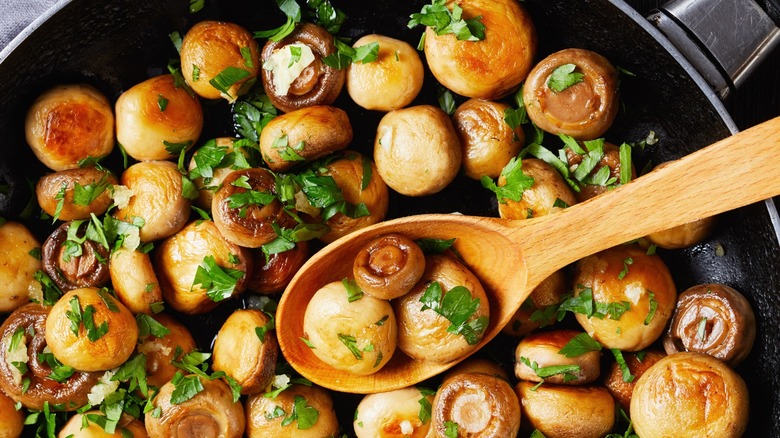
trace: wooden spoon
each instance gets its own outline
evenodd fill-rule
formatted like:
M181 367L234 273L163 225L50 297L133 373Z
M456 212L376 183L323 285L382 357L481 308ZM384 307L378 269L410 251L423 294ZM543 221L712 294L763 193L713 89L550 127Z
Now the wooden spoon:
M389 233L402 233L411 238L456 238L455 248L485 287L490 303L490 322L480 346L492 339L510 319L535 286L555 271L583 257L655 232L750 204L780 194L780 116L709 146L607 193L554 214L527 220L508 220L452 214L432 214L413 216L388 221L357 231L334 242L315 254L297 273L283 295L277 311L277 334L283 355L302 376L321 386L342 392L369 393L392 390L415 384L444 371L457 363L437 364L414 360L397 350L392 360L376 373L363 377L334 369L319 360L304 342L303 317L308 301L322 285L351 276L352 263L359 249L374 237Z

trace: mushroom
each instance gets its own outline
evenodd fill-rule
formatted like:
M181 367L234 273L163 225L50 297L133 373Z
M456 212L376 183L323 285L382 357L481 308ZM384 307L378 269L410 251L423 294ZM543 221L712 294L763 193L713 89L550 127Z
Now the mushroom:
M132 223L139 218L143 219L143 224L140 228L140 241L149 242L167 237L177 232L186 224L190 214L190 202L183 194L183 188L182 175L177 168L176 164L168 161L149 161L136 163L125 170L122 174L120 180L121 184L130 190L131 196L126 205L119 205L114 214L117 219Z
M506 380L483 373L459 374L444 381L438 390L432 404L431 421L431 430L436 437L454 436L446 431L453 429L453 423L458 436L481 437L515 437L518 433L521 420L518 396Z
M89 288L73 289L61 297L52 308L46 320L45 335L47 344L56 358L66 365L81 371L102 371L117 367L126 361L134 351L139 333L135 318L131 312L105 289Z
M216 192L212 201L212 211L214 223L226 240L235 244L250 248L257 248L276 239L277 235L274 229L274 225L284 228L294 226L296 222L284 209L276 194L276 176L264 168L251 168L242 170L237 170L225 177L221 186Z
M733 367L737 366L750 354L756 335L756 320L755 315L747 299L735 289L723 284L702 284L691 287L680 294L668 329L663 338L663 345L667 354L685 351L690 351L708 354L721 360Z
M262 130L259 140L259 145L264 160L269 169L275 172L284 172L301 163L314 160L335 151L343 149L352 141L353 133L349 118L346 112L336 107L321 105L317 105L298 109L276 117L269 122Z
M258 261L265 257L265 264L256 263L254 268L249 275L246 282L246 288L254 292L262 294L272 294L283 291L292 278L308 258L309 254L309 244L305 241L295 242L294 248L283 252L271 254L266 257L262 250L256 249L252 250L253 259Z
M412 288L422 277L425 267L425 257L421 248L409 238L400 234L388 234L376 238L360 249L353 264L353 275L356 283L364 292L376 298L388 300L399 297L409 292Z
M72 438L124 438L128 436L135 438L146 438L148 437L144 424L139 420L127 414L122 414L114 432L108 434L101 423L105 421L106 414L98 410L91 410L83 413L78 413L70 418L60 430L58 436Z
M245 395L257 393L266 389L271 383L274 377L279 347L274 329L274 320L260 310L250 309L239 309L232 313L223 324L218 333L213 345L213 370L218 371L224 371L241 385L241 394Z
M36 185L36 197L42 210L51 217L64 221L89 219L91 214L103 215L112 203L110 192L117 181L116 177L108 170L92 166L88 167L64 170L41 177Z
M352 280L345 280L330 283L317 290L307 305L303 320L303 330L314 355L331 367L358 375L371 374L381 369L391 358L396 348L397 340L397 328L395 315L389 302L364 295Z
M614 427L616 416L616 404L608 390L602 386L574 386L547 384L539 386L535 383L521 380L514 388L521 402L523 422L530 428L540 431L544 436L554 437L601 438L608 434Z
M442 255L428 255L425 261L426 268L422 278L409 293L393 301L393 306L398 322L398 348L414 359L431 361L437 363L446 363L463 358L475 350L481 339L489 320L490 307L486 293L476 276L463 264L455 259ZM453 313L454 309L441 309L443 297L450 294L472 304L450 316L463 322L455 326L452 321L443 315ZM446 301L453 302L453 297Z
M416 98L422 87L424 76L424 68L417 51L410 45L404 41L377 34L370 34L362 37L353 44L354 49L371 44L378 44L378 51L376 60L369 62L359 62L351 63L347 69L346 78L347 91L354 102L365 109L381 111L390 111L406 107Z
M220 301L239 294L244 290L247 274L251 270L252 264L251 253L246 249L225 239L213 221L199 220L192 222L179 232L162 242L155 254L154 265L165 302L177 311L187 314L201 314L214 309ZM212 283L214 277L222 279L216 288Z
M191 438L207 436L211 437L238 438L242 437L245 430L244 408L240 402L234 402L230 387L220 379L213 380L202 378L197 375L183 375L178 373L172 381L163 385L152 401L153 409L145 414L145 426L150 438ZM202 390L189 397L174 392L179 385L191 385Z
M349 205L366 207L364 213L338 211L323 222L330 230L319 238L324 242L329 243L352 232L384 220L388 209L389 197L387 186L377 170L376 166L369 157L353 151L347 151L328 159L317 173L332 177L342 196Z
M74 221L62 224L44 242L41 253L43 270L54 282L63 291L87 287L100 287L108 283L110 278L108 265L109 249L102 244L87 238L88 225L92 222Z
M619 181L621 176L621 161L619 148L613 144L599 139L594 141L594 144L602 148L603 154L601 158L590 173L584 175L580 181L579 190L575 194L577 201L582 202L612 189L618 183L601 184L603 183L595 183L592 179L602 168L607 167L609 172L607 181L612 180ZM565 147L565 151L570 169L576 174L576 168L580 165L592 149L588 145L589 142L585 142L585 146L582 151L589 151L584 154L575 152L569 147ZM636 175L635 169L632 163L631 168L630 179L634 179Z
M24 412L20 409L16 409L14 400L0 391L0 437L5 438L16 438L21 437L24 427L25 417Z
M47 341L45 337L46 321L49 310L38 304L31 303L17 309L7 317L0 328L0 389L16 402L20 402L26 408L41 411L47 401L50 405L60 405L69 411L75 410L85 405L92 387L97 384L102 374L97 372L85 372L69 369L62 365L47 347ZM26 369L17 367L14 363L26 364ZM29 379L29 384L24 383Z
M555 134L565 134L580 140L591 140L602 136L611 126L620 107L618 95L618 72L605 57L585 49L570 48L553 53L538 63L529 73L523 88L523 98L529 118L542 130Z
M555 384L582 385L594 382L600 376L600 365L601 355L599 350L587 350L565 353L563 349L579 335L584 333L574 330L560 330L536 333L526 336L518 345L515 352L515 376L519 379L534 382L543 382ZM543 370L560 369L565 371L548 374Z
M37 98L28 110L25 121L25 134L27 142L38 159L45 165L55 171L78 168L81 161L88 158L98 159L109 155L114 145L114 118L109 101L102 93L92 86L84 84L59 85L46 91Z
M469 99L458 107L453 115L453 123L458 134L463 152L463 166L466 176L479 181L482 176L498 178L502 170L513 157L517 156L525 141L525 134L520 126L513 128L504 120L506 110L510 109L508 104L481 99Z
M639 351L645 349L660 337L673 312L677 296L675 284L667 267L658 255L648 255L645 250L633 244L614 247L584 258L576 262L573 282L575 286L575 296L581 299L591 299L599 307L603 307L604 311L596 311L591 317L584 313L576 313L576 318L585 331L607 348L615 348L626 351Z
M638 380L649 368L661 359L667 355L663 351L648 350L647 351L636 353L623 353L622 356L625 362L625 366L628 372L624 372L621 365L616 360L612 363L604 379L604 384L609 391L625 412L629 413L632 395Z
M520 163L522 174L533 179L532 185L522 192L522 197L517 201L507 198L499 199L498 210L501 217L507 219L524 219L543 216L560 210L576 203L577 199L571 189L560 174L552 166L541 160L533 158L523 158ZM498 182L498 186L502 187L507 185L506 176L500 176Z
M250 167L258 167L259 161L259 151L254 143L247 144L246 141L230 137L220 137L208 141L194 152L188 167L190 178L197 188L199 192L198 198L193 201L201 208L210 211L214 192L221 186L225 177L236 169Z
M137 352L145 356L145 369L147 384L159 388L171 380L179 369L171 363L177 359L177 354L186 355L196 349L196 343L188 328L173 317L165 313L147 316L165 328L156 333L151 328L149 334L139 337Z
M339 430L338 421L330 393L321 387L293 384L274 397L268 397L264 394L260 393L248 397L245 403L247 434L248 438L281 438L293 436L297 438L316 438L338 436Z
M121 94L117 100L115 107L116 119L116 138L128 155L140 161L157 160L164 160L178 157L181 152L189 149L197 140L203 128L203 113L200 102L195 96L190 95L186 89L178 85L172 74L164 74L146 80L135 85Z
M24 224L12 221L5 221L0 226L0 248L3 248L3 256L0 260L0 282L3 286L0 290L0 313L10 312L23 305L29 301L28 287L34 282L34 274L43 267L40 259L34 255L39 251L41 246L37 239Z
M420 105L389 112L380 120L374 145L374 156L378 172L390 188L404 195L411 196L431 195L440 191L457 177L462 161L462 152L459 139L450 119L441 109L428 105Z
M556 317L552 310L557 310L557 305L563 301L565 295L568 291L568 282L564 270L558 270L541 282L519 308L508 324L502 329L502 333L513 336L522 337L541 327L556 323Z
M418 387L409 387L391 391L365 395L357 406L353 426L357 438L390 437L400 436L414 438L426 438L431 423L427 413L424 407L430 407L434 399L434 392L429 390L423 393Z
M249 85L255 82L260 70L259 51L252 34L242 27L233 23L205 20L196 24L187 32L182 40L180 53L182 74L187 84L200 96L207 99L217 99L222 97L232 102L247 89Z
M703 437L724 438L741 437L746 429L749 413L749 397L746 385L742 378L725 363L709 355L691 352L683 352L670 355L660 360L647 370L637 382L631 401L630 415L635 433L644 438L658 438L672 436L682 438Z
M437 35L436 31L430 27L426 28L424 50L429 68L438 81L447 88L462 96L489 99L498 99L512 92L526 77L531 69L536 51L537 40L535 30L531 17L519 3L513 0L466 0L456 3L462 10L463 20L479 19L484 26L484 39L479 41L458 40L453 34Z
M279 41L269 40L262 49L261 60L263 64L262 76L265 92L275 107L284 112L289 112L305 107L317 105L328 105L334 102L340 93L345 81L346 72L327 65L322 59L337 53L333 36L323 27L310 23L298 24L292 33ZM293 58L293 48L301 55Z
M126 248L119 248L111 253L109 265L109 273L114 291L120 301L134 314L143 313L149 314L153 313L152 304L163 302L162 292L149 255L138 250L130 250Z

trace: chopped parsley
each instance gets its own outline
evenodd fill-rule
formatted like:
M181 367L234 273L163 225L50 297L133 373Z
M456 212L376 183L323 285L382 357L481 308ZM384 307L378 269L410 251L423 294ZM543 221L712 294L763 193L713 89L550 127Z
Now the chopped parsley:
M362 353L361 349L357 346L357 339L353 336L341 333L338 333L337 336L339 340L347 347L356 359L361 360L363 359Z
M504 168L501 173L506 182L503 186L498 186L489 176L482 176L481 181L482 186L494 192L500 203L504 204L509 200L516 202L521 201L524 191L532 187L535 179L523 173L520 159L514 156Z
M78 337L80 333L80 327L83 326L86 331L88 340L94 343L108 332L108 322L104 321L99 326L95 326L94 315L96 311L95 307L91 304L86 306L83 310L80 304L79 297L74 295L69 301L70 309L65 312L66 316L70 321L70 330Z
M341 281L347 293L348 302L352 302L356 301L360 299L364 296L364 293L353 279L345 278Z
M299 154L305 150L305 142L301 141L295 145L290 145L289 142L288 137L286 134L275 139L272 143L271 148L275 149L283 161L290 162L305 161L304 157Z
M446 7L446 0L432 0L431 4L422 6L421 12L412 14L407 25L410 29L419 25L423 25L432 29L437 35L454 34L458 40L471 41L479 41L485 39L485 27L480 16L469 19L462 18L463 10L457 3L453 3L452 11Z
M427 423L431 418L432 410L432 406L426 396L435 394L435 391L429 388L417 387L422 397L417 401L420 405L420 409L418 415L418 417L423 424Z
M414 241L422 249L423 253L428 254L441 254L452 247L456 240L455 238L447 239L421 238Z
M158 107L161 112L163 112L167 109L168 101L162 94L158 94L157 101Z
M208 82L217 90L229 97L235 97L230 95L229 91L232 86L250 76L250 72L244 69L231 66L228 66Z
M437 99L440 107L447 115L451 116L455 113L456 106L453 93L449 90L440 86L437 91Z
M458 423L449 420L444 423L445 429L445 437L448 438L458 438L459 434L459 427Z
M649 325L653 318L657 310L658 303L654 297L654 293L649 291L649 307L648 314L644 321L644 325Z
M423 303L422 311L429 309L444 317L452 324L446 330L450 333L463 335L469 345L475 345L480 341L489 321L488 316L482 315L475 319L471 319L476 313L480 306L480 299L472 297L471 291L463 286L457 286L444 293L440 283L434 281L428 285L419 301Z
M527 357L521 356L519 361L532 369L537 376L543 380L550 377L558 375L563 375L564 382L569 382L577 378L574 373L580 372L581 370L580 366L575 364L567 365L556 365L543 367L539 367L537 361L530 361Z
M74 182L73 203L77 205L88 206L96 199L107 189L112 185L105 173L104 176L96 183L91 183L84 186L80 185L78 182Z
M556 68L552 73L548 79L547 84L548 87L555 92L558 93L574 85L583 81L584 74L575 71L577 65L570 63L564 64Z
M197 285L206 290L207 295L213 302L219 302L232 296L238 282L245 274L243 271L219 266L213 256L207 255L198 267L192 285L192 290Z
M205 389L198 375L191 375L185 376L178 370L171 381L174 389L171 395L171 404L180 404L186 402Z
M623 260L623 268L619 274L618 275L618 279L624 279L627 274L628 274L629 270L629 266L633 264L633 260L631 257L627 257L627 258Z
M621 371L623 382L630 383L634 380L635 376L631 373L622 353L619 349L615 348L610 349Z
M573 358L592 351L601 351L602 345L586 333L580 333L576 335L562 348L557 352L568 358Z
M259 340L264 343L266 338L266 334L270 331L275 330L275 319L273 315L266 313L269 318L267 322L263 326L259 326L255 328L255 333Z
M299 395L295 395L294 398L293 408L290 414L282 420L281 425L286 426L291 424L295 421L299 430L307 430L314 426L318 419L319 414L318 410L311 406L309 406L305 398Z
M342 42L338 39L334 40L337 51L332 54L322 58L322 62L332 68L339 70L345 69L353 63L360 63L364 64L374 62L378 59L379 51L379 42L373 42L360 46L354 48Z
M144 338L151 335L157 338L161 338L169 334L170 330L149 315L140 313L136 317L136 321L139 331L139 338Z

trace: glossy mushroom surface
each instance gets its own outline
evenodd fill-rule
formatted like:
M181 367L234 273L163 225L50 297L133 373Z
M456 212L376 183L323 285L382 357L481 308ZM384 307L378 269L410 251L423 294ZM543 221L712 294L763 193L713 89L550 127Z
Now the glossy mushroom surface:
M305 438L318 438L338 435L339 425L331 393L321 387L293 384L273 398L258 394L248 397L245 403L247 437L252 438L284 438L288 437ZM293 417L293 411L305 413Z
M41 255L43 270L61 290L66 292L74 289L88 287L102 287L110 281L108 259L110 250L101 244L86 237L88 222L76 221L78 222L67 222L61 225L47 238L42 247ZM76 242L83 239L81 243Z
M0 313L10 312L23 305L29 301L29 287L34 281L34 275L42 266L40 259L35 256L36 251L40 251L41 245L29 229L20 222L6 221L0 224L0 246L3 250L3 256L0 260L0 284L4 285L0 291Z
M130 250L126 248L120 248L110 253L109 272L114 291L120 301L134 314L142 313L153 314L152 305L163 301L162 292L149 254L136 250Z
M117 179L110 171L92 166L65 170L42 176L36 185L36 197L41 208L48 215L63 221L78 220L90 218L90 214L103 215L112 203L110 192L113 185L117 184Z
M421 413L421 406L425 404L431 405L435 395L429 391L424 392L414 386L391 391L366 395L357 406L353 427L355 433L358 438L368 438L379 437L388 438L398 436L414 438L425 438L428 434L431 421Z
M560 210L576 203L577 199L571 189L558 172L549 164L541 160L533 158L524 158L520 163L522 174L533 179L533 184L522 192L522 197L518 200L506 198L499 199L498 208L500 217L508 219L525 219L543 216ZM503 187L508 183L505 175L498 178L498 186Z
M388 234L377 238L368 243L357 255L353 264L353 273L356 284L366 293L376 298L388 300L399 297L407 293L421 278L425 269L425 257L421 248L412 240L402 234Z
M307 241L296 242L294 248L280 253L271 254L267 256L259 249L252 250L254 262L254 266L246 281L246 288L253 292L263 294L272 294L283 291L292 278L309 257L310 251Z
M183 356L195 350L197 345L192 335L187 327L172 316L165 313L159 313L148 317L164 328L162 330L158 327L144 336L140 336L137 348L137 352L145 356L145 371L147 378L147 384L160 388L171 380L179 369L171 363L177 359L177 351Z
M621 365L616 361L611 364L608 371L605 373L604 384L615 399L626 413L630 412L630 404L634 389L640 377L654 364L666 356L666 352L655 350L647 350L647 351L635 353L622 353L628 373L624 372Z
M15 409L15 401L0 391L0 438L17 438L21 436L23 431L25 418L24 411Z
M554 384L581 385L591 383L599 378L601 369L601 351L589 351L576 355L568 355L560 352L564 347L582 332L574 330L554 330L543 332L533 333L525 337L518 345L515 352L515 376L519 379L534 382L544 382ZM535 364L539 369L549 367L571 367L571 371L545 376L540 376L538 371L531 367Z

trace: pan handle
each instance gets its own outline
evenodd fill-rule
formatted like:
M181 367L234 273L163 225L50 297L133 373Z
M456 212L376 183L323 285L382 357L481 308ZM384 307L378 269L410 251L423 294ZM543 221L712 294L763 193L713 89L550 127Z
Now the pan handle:
M725 100L756 68L780 43L780 31L771 18L752 0L671 0L647 17L678 49L709 83L720 97Z

